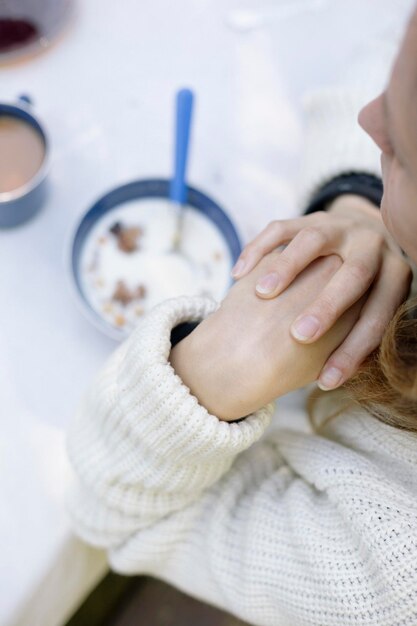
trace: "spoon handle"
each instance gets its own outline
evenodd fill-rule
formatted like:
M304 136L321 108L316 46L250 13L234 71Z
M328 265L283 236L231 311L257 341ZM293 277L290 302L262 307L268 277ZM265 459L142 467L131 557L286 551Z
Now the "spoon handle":
M183 89L177 92L176 101L176 127L175 150L175 156L174 175L171 181L170 188L170 199L174 202L182 204L186 203L187 189L185 180L188 152L189 140L194 96L192 91L188 89Z

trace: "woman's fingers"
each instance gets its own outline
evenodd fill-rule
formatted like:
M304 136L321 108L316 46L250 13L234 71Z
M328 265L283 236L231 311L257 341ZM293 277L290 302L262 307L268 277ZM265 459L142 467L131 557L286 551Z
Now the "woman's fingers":
M399 305L403 302L408 293L411 280L411 268L399 257L390 253L384 261L378 278L361 311L360 318L344 341L335 352L331 355L323 368L318 381L319 387L325 390L332 389L339 386L351 377L357 370L363 361L380 343L385 330Z
M267 254L279 246L288 243L302 228L319 219L322 212L317 212L314 214L289 220L275 220L271 222L248 244L244 248L231 272L232 277L237 279L242 277L255 267L260 260Z
M356 302L369 288L381 266L383 249L378 234L373 237L358 238L357 246L359 250L347 257L341 268L332 278L320 294L306 310L292 323L290 331L293 337L298 341L305 343L310 343L317 340L328 331L345 311Z
M332 228L328 225L316 226L311 225L306 227L299 231L283 251L269 262L269 267L265 268L263 275L259 279L256 285L256 292L260 297L269 299L276 296L292 283L296 276L312 262L319 257L328 255L333 252L334 244L337 244L336 237L332 232Z

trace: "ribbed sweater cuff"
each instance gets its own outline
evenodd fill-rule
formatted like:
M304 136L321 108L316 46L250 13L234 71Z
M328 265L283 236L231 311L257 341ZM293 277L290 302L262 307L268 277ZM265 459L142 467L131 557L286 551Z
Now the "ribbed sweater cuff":
M326 209L332 201L341 196L347 194L353 194L365 198L374 204L378 208L380 207L383 191L383 187L381 179L373 175L356 172L343 174L334 178L320 188L310 200L310 204L304 212L305 215L318 211Z
M86 538L91 523L89 510L95 500L94 515L101 510L107 533L111 531L113 515L109 517L109 509L140 517L144 524L150 523L153 518L183 506L202 490L215 482L228 470L236 455L259 439L270 422L275 404L270 403L237 423L222 421L202 407L176 373L168 360L171 348L170 337L172 328L183 321L202 320L218 308L219 304L210 298L181 296L161 303L148 312L131 335L113 354L95 380L79 407L67 439L69 457L81 485L70 506L80 534Z
M121 393L121 412L125 420L133 422L142 440L146 440L149 446L157 445L161 455L181 454L183 458L215 459L229 454L234 455L247 447L262 433L268 420L268 410L262 409L252 414L238 424L222 421L207 411L191 393L189 389L176 374L168 360L171 348L170 336L172 328L185 321L202 320L215 311L220 304L210 298L198 296L193 297L183 296L166 301L155 307L129 340L125 355L120 365L118 376Z

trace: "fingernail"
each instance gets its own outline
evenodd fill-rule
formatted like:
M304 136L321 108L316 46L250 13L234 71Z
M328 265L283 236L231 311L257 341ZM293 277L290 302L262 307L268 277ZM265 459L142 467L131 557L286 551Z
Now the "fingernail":
M299 340L304 340L312 338L316 334L320 327L320 322L316 317L312 316L305 316L295 321L291 327L291 332L294 337Z
M278 285L279 281L278 274L275 272L271 272L260 279L256 285L256 291L261 294L267 294L273 291Z
M240 274L244 269L246 265L246 263L244 259L239 259L233 268L232 267L231 274L232 276L236 276Z
M342 373L339 369L334 367L329 368L324 370L323 374L320 377L317 384L318 384L319 388L326 391L335 388L340 382L342 378Z

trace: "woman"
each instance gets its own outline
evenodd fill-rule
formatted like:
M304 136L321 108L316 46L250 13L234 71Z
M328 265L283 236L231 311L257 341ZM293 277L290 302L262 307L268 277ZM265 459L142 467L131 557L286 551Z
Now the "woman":
M315 380L327 361L344 367L338 347L367 335L361 322L373 317L382 292L389 316L407 294L411 274L400 248L417 262L417 117L414 104L417 99L417 10L411 21L385 94L362 110L360 121L383 150L384 197L381 214L391 234L387 233L372 202L376 183L368 173L359 180L348 179L350 195L336 197L328 214L308 215L287 230L269 226L257 240L259 254L251 258L251 270L236 282L220 306L209 298L184 296L164 302L150 311L126 342L115 351L80 404L67 440L75 475L68 506L75 531L88 542L107 549L110 567L122 573L147 573L167 581L190 594L229 611L253 624L282 626L364 624L417 624L417 437L417 375L415 298L398 312L383 336L381 353L372 354L363 379L353 387L370 406L366 409L350 399L345 386L317 397L313 410L316 430L308 434L292 430L267 430L276 397ZM292 256L305 225L315 225L304 234L302 265L309 264L278 297L257 297L254 287L265 274L278 270L283 286L301 269ZM289 333L290 324L306 309L322 326L311 339L296 341ZM360 244L373 268L367 275L362 253L340 234L354 223L366 242ZM324 318L314 302L323 297L323 290L340 298L331 315ZM351 270L351 260L356 257L354 290L340 293L339 275ZM192 332L172 346L173 329L193 320L200 322ZM323 180L313 207L329 204L329 180ZM368 344L361 348L362 361L385 325L385 316ZM370 397L366 371L372 372L376 397ZM389 136L381 110L384 99L388 104ZM281 253L272 249L285 241L292 241ZM320 233L328 234L329 246L322 247ZM386 283L392 275L396 283L387 291Z

